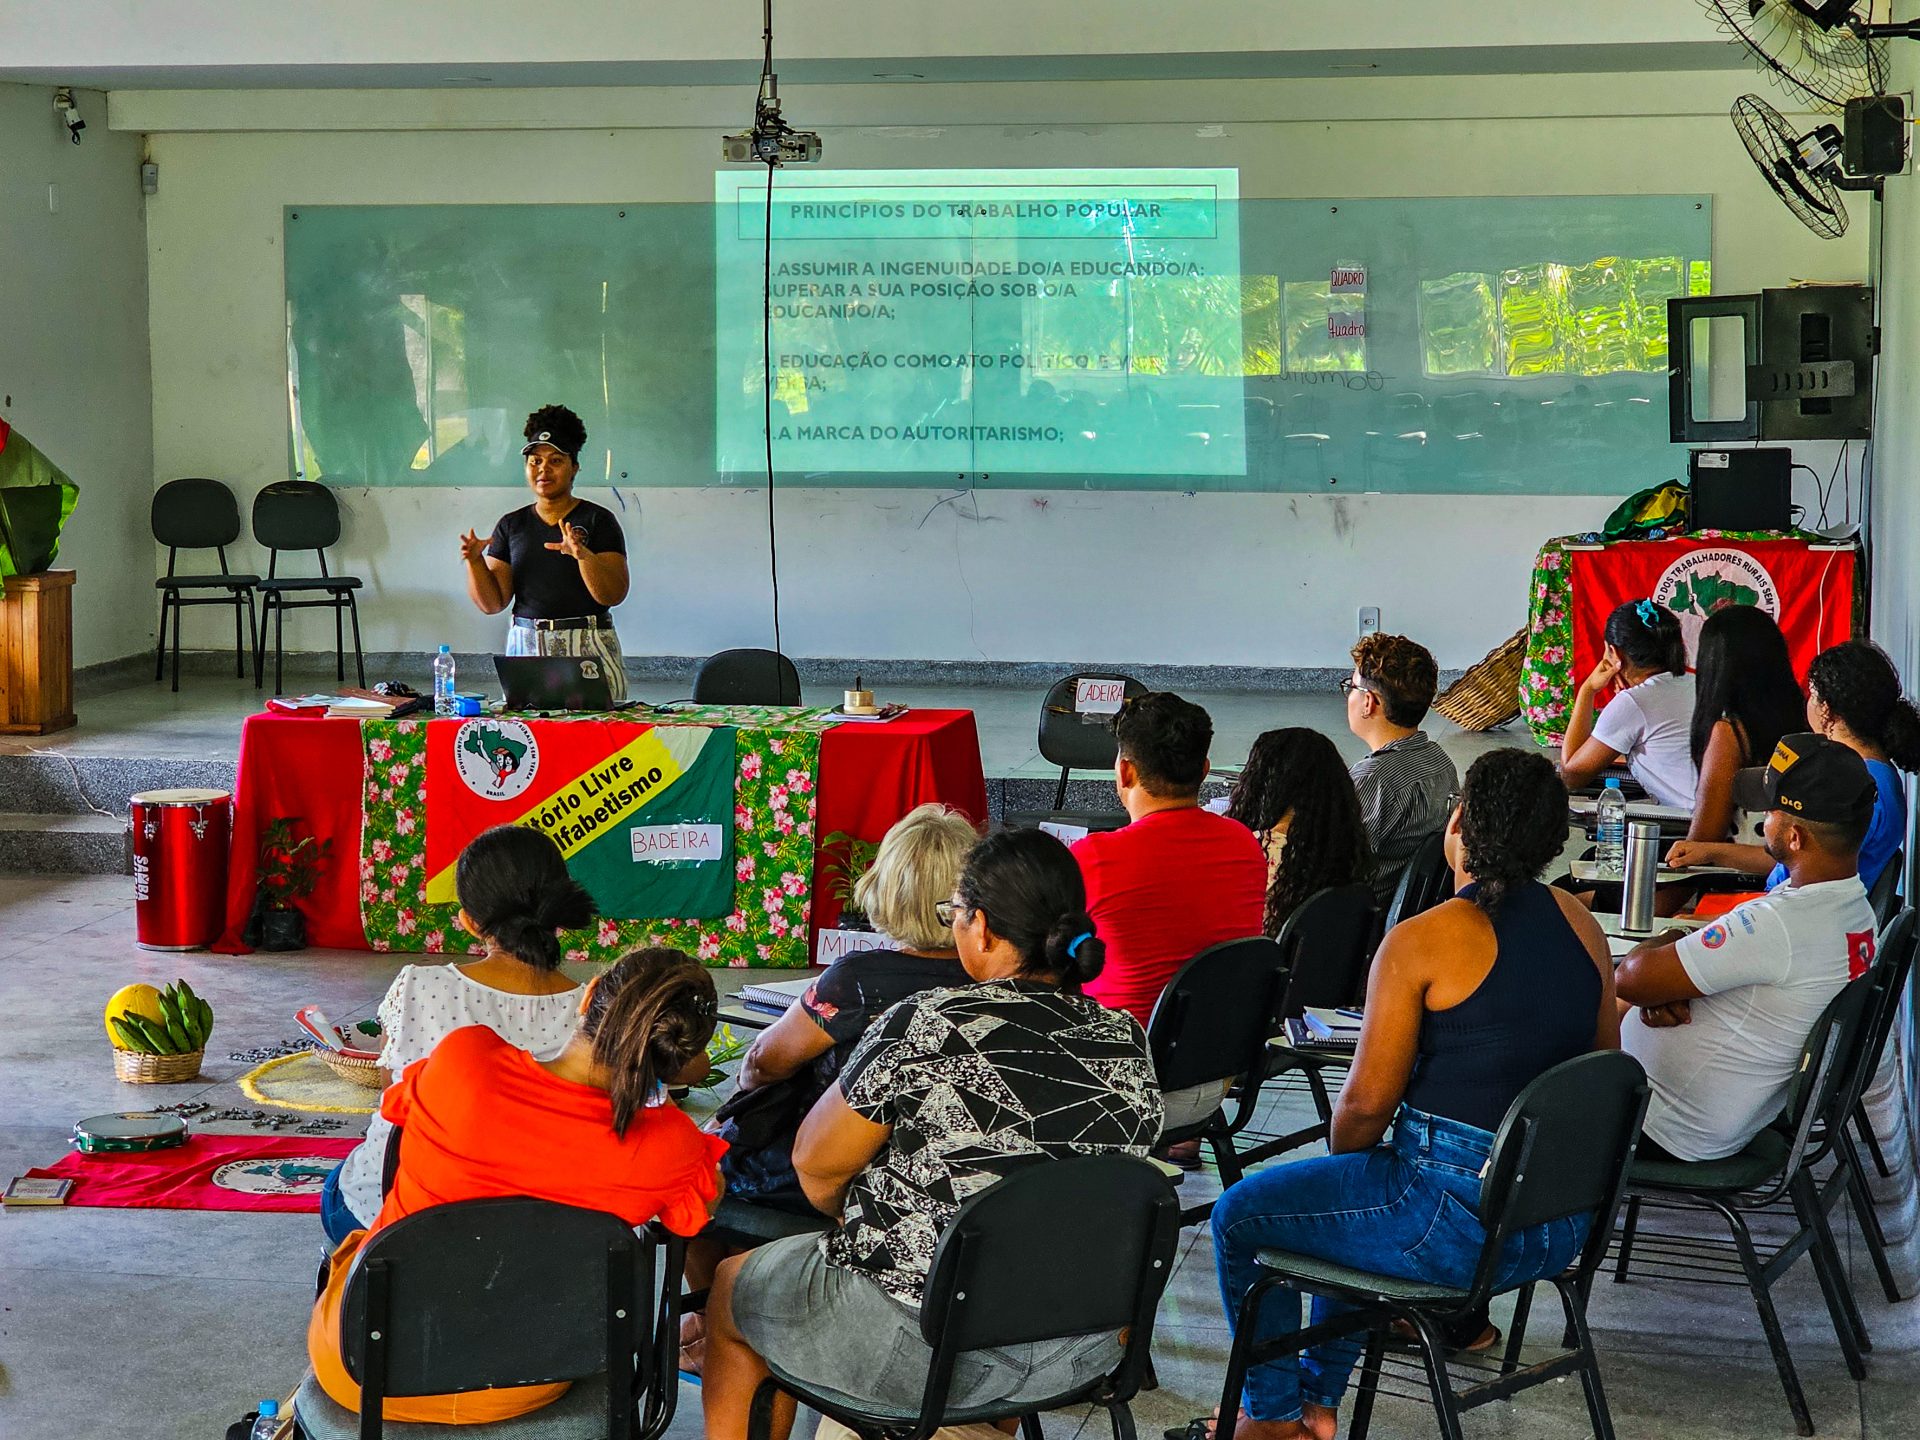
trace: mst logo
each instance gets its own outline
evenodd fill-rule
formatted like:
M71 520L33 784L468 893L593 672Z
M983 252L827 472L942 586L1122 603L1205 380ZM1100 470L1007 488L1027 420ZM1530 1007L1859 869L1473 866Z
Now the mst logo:
M1779 597L1771 574L1751 555L1732 549L1704 549L1691 552L1670 565L1662 574L1651 597L1672 611L1680 621L1689 657L1695 655L1700 630L1711 613L1728 605L1757 606L1777 621L1780 615Z
M473 793L490 800L510 799L526 791L535 778L539 758L536 740L528 726L515 720L482 719L464 722L455 735L454 758L460 778Z

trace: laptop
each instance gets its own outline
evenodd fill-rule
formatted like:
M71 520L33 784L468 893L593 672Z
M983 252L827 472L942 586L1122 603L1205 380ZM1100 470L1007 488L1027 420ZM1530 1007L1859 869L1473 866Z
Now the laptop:
M493 662L504 693L506 711L612 711L615 707L601 661L592 657L541 656L517 657L496 655Z

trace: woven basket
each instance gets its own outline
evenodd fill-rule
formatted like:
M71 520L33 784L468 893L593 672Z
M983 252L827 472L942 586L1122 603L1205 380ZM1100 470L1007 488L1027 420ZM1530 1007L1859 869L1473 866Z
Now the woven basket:
M1484 731L1505 723L1521 715L1518 693L1524 662L1528 630L1524 627L1470 668L1433 702L1437 711L1465 731Z
M199 1077L205 1050L181 1054L158 1055L115 1047L113 1051L116 1076L121 1082L136 1084L169 1084L189 1081Z
M316 1048L313 1053L341 1079L370 1090L384 1090L389 1082L388 1072L376 1062L342 1056L326 1050Z

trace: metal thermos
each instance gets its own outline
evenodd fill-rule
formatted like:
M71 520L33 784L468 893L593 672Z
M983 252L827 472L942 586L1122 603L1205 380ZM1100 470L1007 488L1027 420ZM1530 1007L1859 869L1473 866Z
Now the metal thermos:
M1621 930L1631 932L1650 932L1654 924L1654 900L1659 868L1659 827L1653 822L1633 821L1627 824L1621 906Z

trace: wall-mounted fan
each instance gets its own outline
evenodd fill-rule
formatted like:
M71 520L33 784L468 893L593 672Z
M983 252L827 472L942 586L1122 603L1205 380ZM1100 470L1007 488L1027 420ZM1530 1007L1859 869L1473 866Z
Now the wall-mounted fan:
M1909 26L1873 26L1857 15L1854 0L1703 0L1702 5L1720 27L1740 41L1767 74L1790 93L1796 103L1839 114L1849 100L1884 92L1887 75L1880 39L1908 34Z
M1880 190L1879 176L1852 176L1842 167L1843 137L1839 128L1825 121L1800 134L1780 113L1760 97L1750 94L1739 97L1730 111L1735 128L1757 168L1785 205L1814 233L1835 240L1847 230L1848 216L1841 194L1843 190Z

